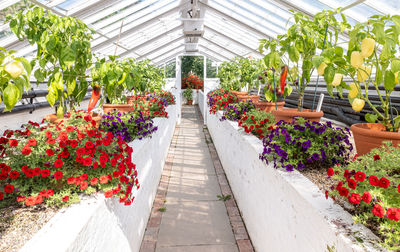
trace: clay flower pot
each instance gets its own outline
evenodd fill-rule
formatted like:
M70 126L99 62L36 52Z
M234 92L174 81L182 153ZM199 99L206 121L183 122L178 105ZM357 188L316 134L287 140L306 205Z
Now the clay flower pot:
M237 96L240 95L247 95L248 93L249 92L243 91L244 92L240 91L228 91L231 93Z
M270 111L275 110L275 102L261 101L259 101L255 103L256 108L263 110L267 112L272 112ZM278 110L282 110L285 104L285 101L280 101L278 102L277 103L277 108Z
M300 112L297 108L285 108L281 110L273 110L270 112L274 115L277 122L282 120L288 123L290 123L293 121L294 117L302 117L306 119L306 120L319 122L321 118L324 114L321 110L320 112L311 111L308 109L304 109Z
M192 105L193 104L193 100L188 100L187 103L187 105Z
M260 95L251 95L245 94L247 95L237 95L239 101L245 101L249 99L253 101L253 103L255 103L259 101Z
M129 104L103 104L103 108L104 114L108 114L107 113L114 110L115 109L121 112L129 112L133 109L133 105Z
M70 119L66 117L61 119L57 118L57 115L55 114L49 114L47 115L43 118L51 123L58 124L64 121L68 120ZM94 127L98 128L99 127L101 118L102 118L100 114L94 112L90 112L90 114L92 118L96 123L96 126Z
M396 132L390 132L386 131L386 127L382 124L378 123L358 123L360 124L355 124L350 127L351 131L353 132L356 148L358 155L363 155L368 153L374 148L380 147L384 141L392 141L394 147L399 148L400 140L400 133Z

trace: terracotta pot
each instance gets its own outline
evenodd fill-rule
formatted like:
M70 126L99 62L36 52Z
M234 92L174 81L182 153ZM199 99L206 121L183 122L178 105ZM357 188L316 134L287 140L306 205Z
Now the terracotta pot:
M104 114L108 114L106 113L113 111L115 109L121 112L130 112L133 108L134 107L130 104L103 104L103 108Z
M281 110L273 110L270 112L274 115L277 122L282 120L286 122L291 123L292 122L294 117L302 117L306 119L306 120L319 122L321 118L324 114L321 110L320 112L311 111L308 109L304 109L300 112L297 108L284 108Z
M67 119L68 118L58 119L56 114L49 114L47 115L43 118L51 123L58 123L62 121Z
M49 114L44 117L44 119L50 121L50 123L53 123L58 124L64 121L66 121L70 119L68 118L58 119L56 114ZM92 121L93 119L96 123L96 126L94 127L98 128L100 124L101 116L100 114L94 112L90 112L91 117L92 115Z
M351 131L353 132L356 148L358 155L363 155L368 153L374 148L380 147L384 141L392 141L393 145L398 148L400 147L400 133L396 132L390 132L386 131L386 127L382 124L378 123L358 123L360 124L355 124L350 127Z
M255 103L256 108L263 110L267 112L271 112L271 111L276 109L275 106L275 102L261 101L259 101ZM285 104L285 101L280 101L278 102L277 103L277 108L278 110L282 110Z
M237 96L240 102L241 101L245 101L249 99L253 101L253 103L255 103L259 101L260 96L258 95L249 95L245 94L247 95L237 95Z
M188 100L187 103L187 105L192 105L193 104L193 100Z
M246 95L249 93L244 91L243 92L241 91L228 91L231 93L237 96L238 95Z

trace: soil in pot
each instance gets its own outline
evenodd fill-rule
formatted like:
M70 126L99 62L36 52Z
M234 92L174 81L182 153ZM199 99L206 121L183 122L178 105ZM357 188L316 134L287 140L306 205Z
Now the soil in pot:
M358 155L363 155L368 153L374 148L381 146L384 141L392 141L393 146L400 148L400 133L396 132L390 132L386 131L386 127L382 124L378 123L360 123L352 125L350 129L353 133L356 147Z
M103 108L104 114L108 114L106 113L113 111L114 109L119 111L122 112L130 112L133 108L134 107L130 104L103 104Z
M267 112L271 112L272 110L276 110L275 103L276 102L261 101L259 101L255 103L256 108L263 110ZM285 101L280 101L276 103L278 111L279 110L282 110L285 104Z
M293 121L294 117L302 117L306 119L306 120L320 122L321 117L325 114L321 110L320 112L312 111L308 110L310 109L304 109L300 112L297 108L284 108L281 110L273 110L270 112L274 115L277 122L282 120L288 123L290 123Z

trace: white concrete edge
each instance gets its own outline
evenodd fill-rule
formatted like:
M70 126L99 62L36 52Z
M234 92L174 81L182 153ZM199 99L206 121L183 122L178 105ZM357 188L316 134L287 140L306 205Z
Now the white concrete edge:
M353 225L352 216L340 206L334 203L331 199L327 200L323 192L314 184L298 171L291 172L287 172L283 169L275 169L271 163L267 165L257 158L257 160L248 160L249 164L254 162L259 164L262 169L272 169L286 182L285 187L292 187L295 191L298 197L304 200L312 209L310 212L316 212L321 218L325 219L327 224L336 235L338 239L329 241L325 241L327 245L336 244L340 247L344 248L348 251L374 251L381 249L376 243L378 239L371 231L361 224ZM215 146L222 161L221 155L225 155L221 151L221 149L231 148L241 144L246 144L258 155L251 155L258 157L263 149L262 141L253 135L247 134L234 122L226 120L222 122L218 120L222 117L222 111L218 111L217 115L212 115L208 114L209 121L214 120L214 123L220 123L226 129L231 127L231 131L224 133L241 140L238 144L231 144L225 141L223 146ZM239 200L235 193L239 191L235 187L231 182L236 178L229 178L227 171L228 178L235 196L238 201L239 209L244 209L247 202L250 198L246 196L245 200ZM248 226L249 233L256 248L261 246L257 246L257 240L253 240L252 234L261 230L257 229L251 230ZM215 134L223 134L223 131L215 131L209 127L210 132L216 145L219 143L214 140ZM243 213L245 222L255 216L252 212ZM353 236L348 234L353 234L365 241L361 245ZM245 152L240 154L245 158L250 158ZM234 167L225 167L223 162L224 169L234 169ZM255 192L247 192L249 195ZM271 227L261 227L267 229ZM252 211L258 211L253 208ZM231 162L236 163L233 159ZM266 251L262 249L258 251ZM344 229L343 225L347 226ZM258 222L253 220L251 222ZM261 169L259 172L263 172Z
M133 147L133 163L137 166L140 189L134 193L135 199L131 206L125 206L116 199L105 199L103 193L84 197L80 202L69 207L61 210L34 235L23 247L20 251L24 252L85 251L139 251L141 243L161 176L162 171L176 124L178 112L178 105L167 106L168 118L154 118L154 124L159 129L149 138L133 141L128 145Z

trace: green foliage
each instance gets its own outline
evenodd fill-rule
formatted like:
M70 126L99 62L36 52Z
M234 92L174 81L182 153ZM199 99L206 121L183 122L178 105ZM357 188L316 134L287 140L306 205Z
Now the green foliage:
M32 45L37 45L37 59L39 63L39 67L34 74L38 82L42 82L48 78L49 93L47 98L52 107L58 99L60 105L64 107L64 100L68 97L70 105L70 109L75 109L75 106L80 103L86 94L88 85L86 78L86 71L91 64L92 56L90 43L93 31L88 28L82 21L74 17L61 17L39 7L33 7L26 10L21 10L12 15L8 15L6 20L9 24L11 31L21 40L26 40Z
M190 88L188 88L183 91L183 96L188 100L193 100L193 90Z
M217 67L212 66L213 61L211 59L207 58L206 71L206 77L209 78L216 78L217 76Z
M168 78L176 78L176 62L174 59L174 61L167 63L165 67L165 77Z
M200 77L200 79L204 79L204 57L200 56L183 56L181 59L181 77L185 77L186 76L190 73L192 73Z

